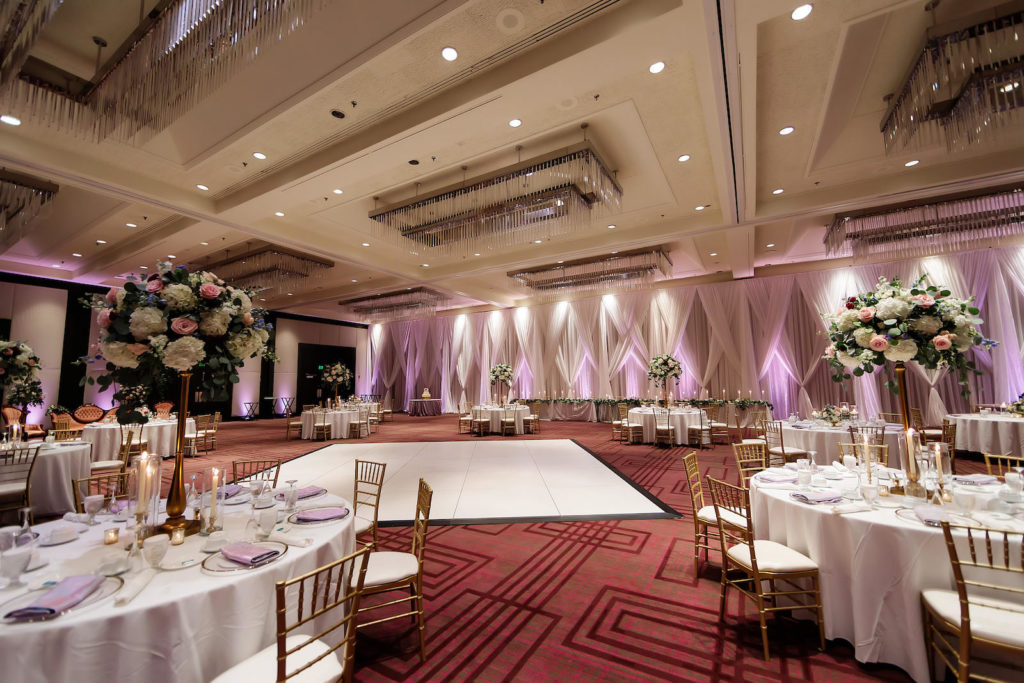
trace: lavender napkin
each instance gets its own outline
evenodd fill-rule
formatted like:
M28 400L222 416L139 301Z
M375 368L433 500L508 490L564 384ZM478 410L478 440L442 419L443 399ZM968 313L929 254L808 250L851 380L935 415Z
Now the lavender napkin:
M228 559L239 564L247 566L256 566L272 560L280 554L280 551L265 548L251 543L243 542L239 542L223 546L220 551L223 556Z
M326 508L320 508L300 511L296 516L296 520L300 522L312 522L325 521L343 518L349 514L349 509L342 507L330 507Z
M755 475L759 481L774 483L789 483L797 481L797 473L783 468L770 468Z
M928 504L922 504L914 507L913 511L920 521L930 526L938 526L941 521L948 521L948 514L940 507Z
M318 495L326 490L322 488L314 485L310 485L297 490L297 498L300 500ZM274 497L278 500L285 500L287 494L283 492L278 494Z
M103 577L94 575L77 575L68 577L60 581L56 586L45 593L28 606L13 610L4 615L5 618L22 619L58 614L78 604L94 592L103 581Z
M790 494L793 499L810 504L836 504L842 502L842 495L836 491L811 491L809 492L795 492Z
M980 485L997 484L998 480L996 477L981 473L976 473L968 475L953 475L953 482Z
M225 499L233 497L243 490L243 486L238 484L228 484L223 486L218 497Z

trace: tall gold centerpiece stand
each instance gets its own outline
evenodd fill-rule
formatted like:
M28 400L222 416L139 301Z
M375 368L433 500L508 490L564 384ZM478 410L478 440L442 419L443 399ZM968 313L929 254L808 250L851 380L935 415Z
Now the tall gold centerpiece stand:
M186 427L188 415L188 394L191 371L181 371L179 375L180 381L180 390L174 466L170 488L166 507L167 519L159 528L159 532L170 533L173 529L185 528L185 535L192 535L198 533L200 529L200 520L189 520L185 518L186 497L184 483L184 456Z
M905 487L905 496L924 499L928 493L925 488L920 482L920 472L917 466L915 447L916 441L907 437L907 457L906 468L908 481ZM905 435L910 429L909 405L905 374L906 370L904 361L896 361L895 370L902 421Z

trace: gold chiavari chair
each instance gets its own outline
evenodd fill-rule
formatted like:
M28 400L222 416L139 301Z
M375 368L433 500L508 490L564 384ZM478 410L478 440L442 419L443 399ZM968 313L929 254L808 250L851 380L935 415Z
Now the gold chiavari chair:
M768 458L766 444L762 443L742 443L732 444L733 453L740 477L740 482L743 487L749 487L750 478L768 467Z
M207 450L216 450L217 445L216 440L222 418L221 412L214 412L209 423L205 436Z
M312 429L311 438L314 440L329 440L333 438L333 426L327 415L327 411L320 408L315 408L311 411L312 415ZM349 424L351 433L352 423Z
M517 406L514 404L510 404L503 407L503 416L501 420L501 432L502 436L514 436L517 434L516 423L516 414Z
M692 508L692 516L694 527L694 579L699 578L701 564L700 559L701 550L704 550L704 561L708 563L711 550L720 550L720 546L711 544L713 539L717 541L718 530L714 507L705 504L703 488L700 475L699 463L696 450L683 456Z
M481 407L474 407L471 409L472 417L471 424L472 432L478 436L483 436L490 430L490 419L486 410Z
M727 424L729 405L708 405L703 408L707 417L707 421L705 425L709 431L711 444L718 443L730 443L728 422Z
M619 441L629 441L628 429L629 423L629 407L627 403L621 401L616 407L619 418Z
M999 680L971 670L974 663L997 663L1001 668L1016 671L1016 675L1003 680L1024 680L1024 583L1024 554L1021 550L1024 539L1023 533L952 525L944 520L941 525L956 584L956 590L924 590L921 597L924 617L925 644L929 657L929 680L942 680L948 667L961 683L974 679L989 681ZM942 677L936 677L936 654L943 665Z
M119 425L122 445L128 444L130 448L130 456L139 455L143 451L148 449L148 440L144 437L142 424L128 424L124 425Z
M655 406L653 409L655 418L655 445L664 444L670 448L675 445L675 427L669 423L669 408Z
M868 444L877 445L884 444L885 429L885 425L878 426L872 425L850 425L848 429L852 442L856 444L863 444L866 438Z
M888 424L902 424L902 418L900 413L888 412L878 412L878 417Z
M105 507L114 496L124 497L128 495L128 484L129 472L112 471L106 473L73 480L73 492L76 512L84 514L84 499L91 495L103 495Z
M286 440L290 440L292 434L295 433L301 438L302 426L300 417L293 415L289 412L285 416L286 436Z
M458 409L458 433L471 433L472 429L472 416L465 404L460 402Z
M941 431L941 442L947 444L950 457L950 466L952 474L956 474L956 434L957 424L944 418Z
M336 681L351 682L354 666L356 618L361 606L365 576L368 564L369 548L364 548L301 576L276 582L275 587L276 613L276 642L216 677L212 683L249 683L266 679L273 670L276 682L293 679L305 681ZM310 630L316 633L315 637L304 634Z
M90 465L90 473L95 474L100 472L119 471L123 472L127 471L132 455L137 454L132 447L132 442L128 441L120 444L120 450L116 459L102 460L93 461Z
M360 629L380 623L406 617L413 617L417 624L418 630L421 662L425 661L425 645L422 578L423 572L423 559L433 491L424 480L420 478L413 529L411 549L409 553L378 551L370 553L364 585L364 595L373 595L394 591L408 591L408 596L360 608L359 614L410 601L409 611L378 618L372 621L358 623Z
M382 402L382 408L380 411L380 421L393 421L393 405L391 397L389 395L386 400Z
M1003 477L1009 471L1014 471L1018 468L1024 468L1024 456L1015 456L1008 454L994 454L984 453L983 456L985 461L987 473L992 476L996 476Z
M770 463L775 464L780 460L784 462L794 461L801 458L808 457L807 451L792 447L786 447L784 443L782 427L782 421L767 421L762 424L764 424L766 441Z
M524 419L524 430L530 433L539 433L541 430L541 413L542 403L539 401L533 401L529 403L529 414Z
M763 430L763 421L767 418L763 406L752 406L745 413L749 418L754 427L757 436L744 438L743 433L743 428L741 424L741 419L744 413L738 409L733 411L733 428L735 431L735 438L730 434L730 443L764 443Z
M889 453L889 449L888 444L868 444L865 452L865 446L862 442L852 443L839 442L838 446L841 460L847 456L854 457L858 463L864 463L867 455L870 455L872 462L879 463L884 467L888 467Z
M31 446L18 446L12 449L0 452L0 513L25 507L31 508L31 500L29 483L40 445Z
M244 480L258 480L270 482L271 487L277 487L282 459L249 459L232 461L232 467L233 483L238 483Z
M66 414L53 414L51 417L53 425L53 429L47 434L53 436L55 441L62 442L75 440L81 435L81 427L74 429L74 422L70 415Z
M724 621L728 588L734 588L753 602L758 609L765 662L770 660L766 615L773 612L807 609L816 610L819 629L820 651L825 649L825 632L817 562L782 544L767 540L754 540L754 529L750 515L749 491L708 476L707 482L716 515L719 532L723 565L721 575L720 621ZM736 523L739 517L744 523Z
M194 416L195 429L195 433L190 435L186 435L186 453L194 457L198 457L199 453L208 451L207 435L212 421L212 415L206 414Z
M356 537L369 533L373 536L370 545L376 551L378 547L378 507L384 479L386 464L369 461L356 460L353 502L355 533Z
M628 421L623 419L623 410L624 404L619 403L615 405L614 419L611 420L612 440L615 441L621 441L623 437L623 427L624 421ZM626 412L628 413L628 408Z

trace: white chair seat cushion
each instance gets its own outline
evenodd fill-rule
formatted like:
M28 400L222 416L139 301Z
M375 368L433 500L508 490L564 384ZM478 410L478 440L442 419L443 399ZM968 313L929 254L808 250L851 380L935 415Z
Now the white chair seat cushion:
M701 508L696 514L697 519L710 525L717 527L718 523L714 505L708 505ZM723 510L723 519L741 527L746 527L746 521L744 517L729 510Z
M933 428L931 429L925 429L921 431L925 436L938 437L942 437L942 430Z
M769 448L769 453L775 455L784 455L788 456L799 455L803 455L807 453L805 450L791 447L786 447L784 450L779 447Z
M737 443L744 444L763 444L765 443L764 439L760 438L746 438Z
M726 428L729 426L725 423L717 422L709 422L710 426L716 428Z
M91 470L110 469L122 467L123 463L121 460L99 460L91 463Z
M372 520L356 515L354 518L354 533L358 535L369 531L373 524Z
M759 570L771 572L794 572L815 570L819 567L814 561L802 554L782 544L766 540L754 540L754 547L757 558ZM745 543L730 547L727 553L730 559L747 568L751 568L749 547Z
M277 642L239 663L215 678L212 683L258 683L262 681L272 682L277 680ZM305 683L318 683L338 680L344 672L340 657L344 656L345 649L343 645L332 655L327 656L305 671L288 680ZM329 646L318 640L300 650L286 660L287 671L294 671L317 657L329 651ZM290 649L310 640L311 636L305 635L287 636L286 646Z
M377 586L391 583L414 576L418 571L418 563L416 557L410 553L385 551L370 553L364 581L364 586Z
M5 497L23 494L27 488L25 482L0 482L0 497Z
M990 597L971 598L969 610L971 632L974 637L1006 644L1018 648L1024 647L1024 608L1021 604ZM942 618L954 624L959 624L961 613L958 593L954 590L925 590L922 594L923 600Z

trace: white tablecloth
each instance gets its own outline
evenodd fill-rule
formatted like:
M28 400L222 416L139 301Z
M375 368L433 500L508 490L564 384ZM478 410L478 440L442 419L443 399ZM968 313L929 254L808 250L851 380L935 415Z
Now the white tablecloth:
M848 427L844 425L835 428L827 427L813 427L805 429L799 429L783 422L783 442L787 449L794 448L816 452L815 459L818 464L827 464L835 460L840 460L838 444L852 442ZM901 467L903 455L900 451L899 442L902 427L886 426L885 443L889 445L889 466L897 469Z
M150 683L204 683L244 659L275 642L275 582L306 573L356 550L351 513L345 520L326 525L294 527L288 534L313 539L311 547L289 547L282 558L262 568L225 575L207 575L196 565L177 571L162 571L130 604L117 607L111 597L78 613L73 612L48 622L0 625L0 659L4 664L4 683L46 683L87 679L91 681L146 681ZM23 576L26 582L36 583L57 578L59 572L81 572L65 564L88 553L116 552L112 546L102 546L102 532L112 524L102 523L87 530L77 541L64 545L38 549L50 565ZM308 502L309 506L343 503L341 498L327 496ZM227 515L248 517L248 505L226 507ZM13 591L1 591L0 600L9 600L17 594ZM203 537L191 536L185 544L201 545Z
M325 413L327 421L331 426L331 439L347 439L349 435L350 424L359 421L359 410L332 410ZM301 438L310 440L313 436L314 411L307 411L301 414Z
M489 431L493 433L501 433L501 421L505 415L505 409L502 407L492 407L474 406L473 411L482 411L485 416L489 418L490 422ZM528 406L524 405L517 405L513 407L516 424L516 434L524 434L523 418L530 414Z
M92 446L87 442L66 442L52 447L45 445L41 446L32 472L30 486L30 498L34 515L55 515L74 510L73 479L90 477L91 454Z
M963 414L949 416L956 422L956 449L987 453L1020 455L1024 449L1024 419L1004 414L983 415L979 414Z
M686 411L671 410L669 414L669 424L675 428L675 445L681 445L688 442L688 427L700 427L700 411L696 410ZM653 443L655 439L656 425L656 418L652 408L634 408L628 411L628 418L630 422L643 424L643 443Z
M121 442L120 424L115 423L94 423L85 426L82 431L82 438L93 444L92 461L120 459L119 451ZM174 456L177 420L152 420L143 426L143 437L148 443L147 448L150 453L163 456ZM196 432L195 420L189 417L186 421L186 435L193 436Z

